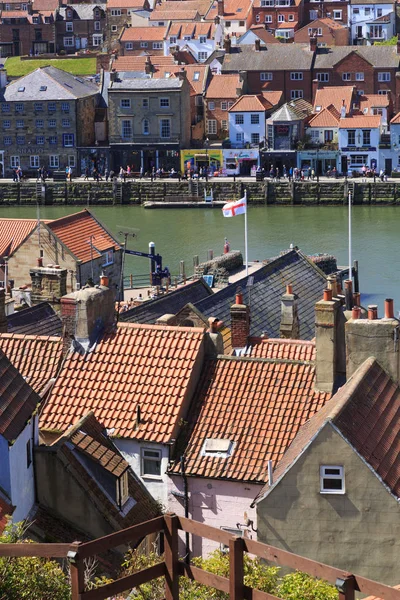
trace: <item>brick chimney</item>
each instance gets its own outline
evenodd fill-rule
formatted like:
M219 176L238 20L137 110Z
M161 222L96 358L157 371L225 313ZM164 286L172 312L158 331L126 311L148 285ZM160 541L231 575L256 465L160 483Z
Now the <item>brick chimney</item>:
M239 288L236 294L235 304L232 305L230 310L231 320L231 330L232 348L242 348L247 346L250 333L250 314L249 307L243 303L243 296L241 291Z
M258 38L256 38L254 42L255 46L255 51L258 52L260 51L261 45L261 40Z
M115 312L114 302L115 300L113 291L107 287L100 285L94 287L86 286L80 290L61 297L61 317L65 336L70 337L75 340L75 349L81 351L89 351L90 349L103 332L105 327L113 323Z
M225 37L223 45L224 45L224 49L226 53L230 53L231 51L231 40L229 36Z
M0 288L0 333L7 333L7 321L5 308L5 304L6 292L5 288Z
M288 285L285 292L282 296L281 301L281 313L280 338L299 339L299 328L298 307L297 303L298 297L293 291L292 286Z
M315 103L316 93L319 88L319 81L316 79L315 78L312 82L312 100L313 104Z
M368 305L368 318L353 318L348 320L345 327L347 367L347 378L351 376L360 365L370 356L374 356L380 364L392 378L395 382L400 383L399 333L400 323L394 316L393 299L385 299L385 314L383 318L378 319L378 307L374 305Z
M67 288L67 269L62 268L58 265L47 265L46 267L42 266L42 259L38 259L38 267L30 269L30 274L32 285L31 299L33 304L45 301L52 302L59 302L60 298L66 294Z
M317 37L313 35L314 36L310 36L309 41L309 49L311 52L315 52L317 48Z
M344 319L341 308L341 303L332 297L332 290L325 289L322 301L316 302L315 312L316 362L315 360L316 372L316 378L315 387L317 391L332 392L336 391L341 376L344 380L345 374L344 370L345 358L344 334L342 331L344 324Z
M182 81L187 79L187 73L185 68L183 67L182 66L178 74L178 78Z
M219 17L223 17L224 15L224 0L218 0L217 4L218 6L218 15Z
M149 75L153 72L153 67L150 56L148 56L146 57L145 66L145 72L148 76Z

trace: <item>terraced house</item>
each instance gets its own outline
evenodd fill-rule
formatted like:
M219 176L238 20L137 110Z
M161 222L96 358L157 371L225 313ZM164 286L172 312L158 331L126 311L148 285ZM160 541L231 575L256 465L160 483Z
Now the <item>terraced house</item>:
M1 126L4 167L4 174L9 177L18 165L26 173L36 174L37 170L43 166L50 171L64 169L68 165L76 170L77 164L77 147L93 145L95 141L94 132L95 109L99 98L98 86L53 67L49 66L40 68L21 78L6 85L6 72L2 70L1 89Z
M50 52L54 54L56 37L55 28L55 22L58 5L58 0L39 0L33 4L31 0L12 2L0 2L0 57L25 55Z

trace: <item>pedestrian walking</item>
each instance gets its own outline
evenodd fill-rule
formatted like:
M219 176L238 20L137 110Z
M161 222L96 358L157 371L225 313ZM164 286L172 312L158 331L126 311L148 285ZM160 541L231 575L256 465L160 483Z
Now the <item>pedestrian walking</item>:
M104 174L106 182L108 182L109 176L109 172L107 168L106 167Z
M88 180L89 178L89 173L90 175L89 169L87 166L85 169L85 175L84 180Z

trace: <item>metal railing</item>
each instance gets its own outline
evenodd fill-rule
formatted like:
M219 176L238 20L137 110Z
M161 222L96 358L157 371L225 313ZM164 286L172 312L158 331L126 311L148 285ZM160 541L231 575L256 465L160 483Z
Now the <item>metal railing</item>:
M302 571L335 585L338 591L338 600L355 600L356 592L373 595L384 600L400 600L400 590L388 586L334 567L324 564L263 543L232 535L222 530L185 518L172 514L168 514L98 539L84 543L76 542L69 544L0 544L0 556L16 557L31 556L50 558L67 558L70 564L71 600L102 600L129 590L160 577L165 577L165 600L179 600L179 577L185 577L229 594L231 600L281 600L275 596L244 585L244 553L247 552L271 563ZM84 575L85 569L85 561L99 554L125 545L136 544L145 537L160 532L164 533L165 549L164 560L152 566L91 590L86 590ZM217 575L206 571L182 560L179 555L178 548L180 530L192 535L212 540L229 547L230 572L228 577Z

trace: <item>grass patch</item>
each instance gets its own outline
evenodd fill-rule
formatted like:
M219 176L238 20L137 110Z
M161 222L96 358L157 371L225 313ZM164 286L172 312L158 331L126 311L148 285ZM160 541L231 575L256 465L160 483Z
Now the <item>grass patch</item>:
M20 77L28 74L40 67L51 65L63 70L73 75L96 75L96 58L62 59L58 60L54 59L37 59L21 61L20 57L8 57L5 63L5 67L7 70L7 74L11 77Z

